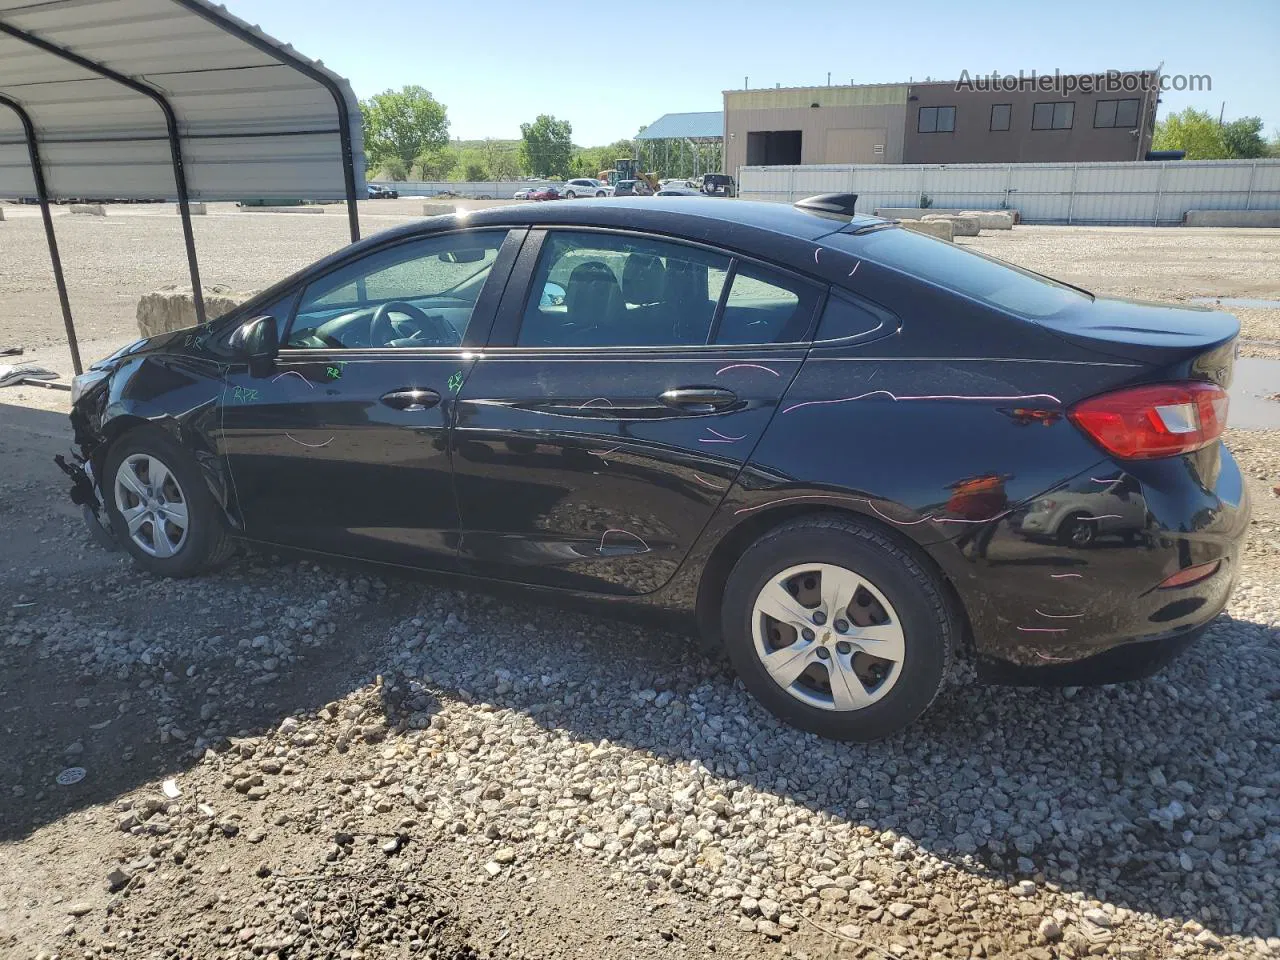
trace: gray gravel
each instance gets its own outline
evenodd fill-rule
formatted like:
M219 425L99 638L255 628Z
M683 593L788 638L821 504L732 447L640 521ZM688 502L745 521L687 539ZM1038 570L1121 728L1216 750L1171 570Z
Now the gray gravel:
M325 863L342 864L351 854L342 834L376 833L384 857L411 843L457 850L466 883L482 885L551 862L581 862L641 897L681 896L713 906L736 931L770 940L869 941L899 956L1061 953L1081 957L1099 944L1119 955L1196 953L1220 947L1240 956L1280 954L1276 861L1280 854L1280 610L1274 578L1246 575L1229 610L1194 652L1161 677L1134 685L1060 692L950 687L923 723L893 741L869 746L836 745L783 727L766 715L720 665L700 659L683 639L563 611L430 586L362 652L364 678L352 676L353 693L279 721L265 736L237 730L243 702L324 648L335 625L407 602L406 586L314 566L242 561L217 577L175 585L137 578L125 567L98 585L115 610L148 610L167 603L197 614L150 629L142 621L96 623L93 599L10 619L4 646L72 660L87 674L128 680L139 692L120 709L146 708L160 733L204 760L176 784L194 794L212 777L225 792L205 814L194 800L121 799L115 829L139 837L171 837L186 850L211 835L237 835L246 828L217 809L266 803L295 829L336 837ZM61 587L56 571L36 570L26 578L32 596ZM182 701L199 705L199 723L176 716ZM243 839L253 845L279 832L269 826Z

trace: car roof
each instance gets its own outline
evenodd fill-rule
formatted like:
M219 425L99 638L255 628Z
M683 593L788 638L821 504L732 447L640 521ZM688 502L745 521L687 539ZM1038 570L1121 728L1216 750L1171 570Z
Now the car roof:
M650 232L737 250L807 272L815 272L814 248L821 238L837 232L848 233L860 227L887 223L879 218L857 215L851 218L813 212L782 203L693 196L635 196L566 200L551 204L512 204L423 218L373 235L324 257L277 285L282 287L303 275L314 274L381 245L462 228L577 227L613 229Z

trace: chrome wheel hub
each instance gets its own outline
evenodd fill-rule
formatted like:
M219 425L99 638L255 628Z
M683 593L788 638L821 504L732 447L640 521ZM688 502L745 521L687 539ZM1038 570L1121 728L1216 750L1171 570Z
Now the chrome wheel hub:
M752 613L752 629L755 652L773 680L796 699L816 708L842 712L860 710L882 699L898 681L905 656L905 638L897 613L882 592L866 578L840 565L818 563L792 566L772 577L758 595Z
M115 504L126 524L131 540L147 554L160 558L172 557L184 546L188 531L188 507L184 492L170 469L160 459L144 454L134 454L121 462L113 482Z

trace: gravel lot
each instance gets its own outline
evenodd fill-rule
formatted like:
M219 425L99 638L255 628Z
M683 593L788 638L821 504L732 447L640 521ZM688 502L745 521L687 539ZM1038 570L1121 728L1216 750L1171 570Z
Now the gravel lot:
M722 663L702 659L687 640L645 625L542 605L522 596L263 554L244 554L215 576L182 584L148 579L119 556L89 546L50 457L66 448L65 394L20 387L0 395L0 731L0 957L577 957L728 956L887 957L1280 956L1280 501L1280 431L1230 434L1255 500L1255 519L1235 599L1197 648L1158 677L1134 685L1043 692L951 684L923 722L895 740L867 746L833 744L784 728L755 706ZM60 218L59 229L95 252L72 293L85 324L99 341L131 338L132 298L149 287L161 255L174 280L181 275L176 217L156 210L118 216L99 223ZM326 216L213 215L199 222L211 282L243 273L262 284L342 242L343 218ZM1119 274L1115 259L1190 232L1026 230L978 243L1017 249L1024 262L1099 289L1151 296L1163 256ZM1218 232L1221 278L1189 267L1178 295L1280 296L1261 261L1280 241L1242 231ZM0 261L27 264L1 277L5 340L13 338L11 303L34 305L18 332L23 343L48 298L41 249L13 251L15 217L0 226ZM91 248L88 240L110 230L130 243ZM56 782L67 767L86 771L79 783ZM1088 283L1053 263L1094 271Z

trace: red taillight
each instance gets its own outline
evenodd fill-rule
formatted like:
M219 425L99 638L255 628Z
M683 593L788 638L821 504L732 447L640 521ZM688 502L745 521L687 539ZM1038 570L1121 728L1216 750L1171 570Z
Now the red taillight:
M1189 586L1206 579L1217 573L1221 565L1220 559L1206 563L1183 569L1169 577L1158 585L1158 589L1168 589Z
M1128 459L1145 459L1171 456L1197 450L1218 439L1226 427L1228 403L1227 392L1215 384L1202 382L1185 382L1133 387L1091 398L1076 405L1069 413L1071 420L1112 455Z

